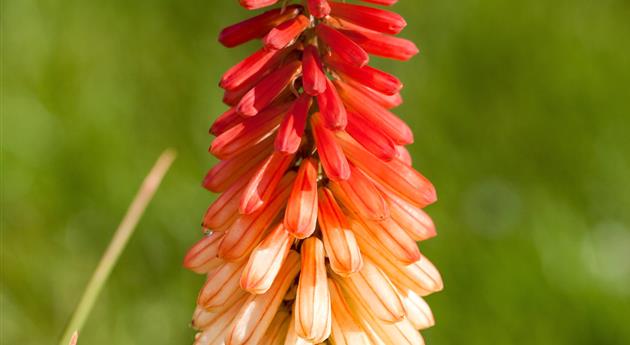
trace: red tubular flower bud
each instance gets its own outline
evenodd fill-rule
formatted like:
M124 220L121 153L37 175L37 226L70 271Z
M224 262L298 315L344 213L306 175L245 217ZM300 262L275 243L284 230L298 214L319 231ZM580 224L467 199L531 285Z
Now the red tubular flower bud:
M327 78L323 71L321 62L319 58L319 53L316 46L309 45L304 48L303 60L303 85L305 93L316 96L324 92L327 86Z
M369 66L358 67L350 65L338 59L332 58L327 58L326 63L337 73L341 74L344 80L348 79L352 79L364 85L387 95L393 95L398 93L402 89L403 85L399 79L389 74Z
M343 151L354 164L374 180L388 189L417 206L424 207L436 201L437 197L433 185L423 176L418 172L397 159L393 159L389 162L380 160L359 145L345 134L338 134L339 144L343 147Z
M241 214L250 214L260 209L269 199L283 176L289 165L293 159L293 155L286 155L275 151L260 167L249 182L242 193L239 210Z
M232 89L227 89L224 93L223 102L228 105L232 106L236 106L243 97L246 94L261 82L266 77L273 72L276 71L278 66L264 66L263 68L256 71L246 80L237 86ZM242 113L238 115L244 116Z
M389 110L397 107L402 104L403 100L399 92L393 95L386 95L382 93L378 92L355 81L347 78L344 82L350 91L359 93L375 102L384 108Z
M224 94L224 98L223 100L225 104L231 106L236 107L239 102L248 91L252 90L252 86L257 84L260 81L257 81L256 84L248 85L244 84L240 86L234 90L226 90ZM290 88L286 87L276 96L274 101L270 104L276 104L290 101L294 99L295 97ZM242 114L237 112L241 117L251 117Z
M353 92L354 90L341 81L337 80L335 84L340 91L340 94L345 103L353 110L375 126L379 128L397 144L404 145L413 143L413 133L406 123L392 113L361 93L357 92Z
M274 101L282 92L295 78L301 71L301 63L298 61L292 61L263 79L253 88L247 92L239 102L236 109L239 114L243 116L253 116L257 114Z
M267 138L279 124L290 105L289 103L279 105L270 107L261 112L258 116L249 118L226 131L217 137L212 143L210 150L212 154L221 159L229 159L234 157Z
M327 0L307 0L307 6L310 13L316 18L323 18L330 14L331 10L330 4L329 4Z
M356 43L341 32L325 24L321 23L317 25L316 30L318 37L336 53L342 59L352 64L360 67L365 65L369 62L369 57L365 51Z
M330 80L326 79L326 87L325 91L317 96L317 100L321 115L327 127L333 130L340 130L345 128L347 124L347 113L344 105L334 85Z
M219 36L219 42L228 47L234 47L251 40L257 38L264 36L270 30L279 24L289 19L296 17L301 12L302 7L298 5L292 5L283 10L279 9L270 10L261 14L225 28L221 32ZM265 2L265 1L247 1L248 3ZM277 1L266 1L267 3L272 4L276 2Z
M268 156L273 150L272 141L270 137L234 158L222 161L209 170L202 184L207 190L214 192L223 192L232 184L256 166Z
M284 117L280 125L275 141L275 150L281 152L291 154L296 152L300 146L306 125L306 121L311 104L311 97L306 94L302 94L293 104L291 108Z
M346 128L346 132L351 136L367 150L377 157L385 161L389 161L396 156L396 146L392 139L382 132L382 130L374 125L359 114L352 112L348 112L348 125Z
M418 54L419 50L415 44L408 40L372 31L353 28L354 29L341 29L340 32L361 47L365 51L371 54L378 56L402 61L406 61L417 54Z
M398 34L407 24L401 16L393 12L388 11L371 7L337 2L331 2L331 15L342 19L368 29L383 33L394 34Z
M262 48L256 52L228 70L222 77L219 86L227 90L233 90L237 88L261 71L268 70L277 65L287 54L289 49L285 50L269 50Z
M240 197L245 187L256 171L252 169L234 183L212 203L206 212L203 219L202 225L204 229L208 229L214 231L224 230L238 217L239 213Z
M225 104L232 107L236 106L240 100L254 85L261 80L257 80L253 83L248 80L247 84L242 84L238 87L232 90L225 90L222 101ZM240 113L239 116L243 116Z
M309 19L303 15L298 15L297 17L286 21L269 31L269 33L263 38L263 43L266 48L276 50L284 48L297 38L308 26L310 23Z
M252 73L247 79L241 82L232 89L228 89L224 92L223 101L226 104L232 106L236 106L243 97L244 96L273 72L279 68L280 64L292 61L296 61L297 57L297 52L292 51L290 48L282 50L282 56L275 58L271 61ZM276 96L276 102L285 98L289 95L293 96L287 87ZM285 54L286 51L291 51L290 53ZM238 114L242 116L244 114Z
M322 122L321 115L318 112L311 117L311 123L313 134L322 166L328 178L332 180L347 180L350 176L350 169L346 158L341 148L337 142L334 133L325 127Z

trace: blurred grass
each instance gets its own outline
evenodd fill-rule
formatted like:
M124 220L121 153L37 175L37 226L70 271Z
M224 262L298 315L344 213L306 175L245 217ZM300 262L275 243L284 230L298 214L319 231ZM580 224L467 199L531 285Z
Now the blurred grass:
M630 342L630 188L630 98L630 3L623 0L528 1L464 0L458 2L401 0L395 9L406 16L409 25L402 35L419 43L423 54L406 63L379 60L374 63L399 75L406 85L404 105L397 111L416 131L416 142L411 148L416 164L437 186L441 201L430 208L441 236L420 246L443 272L447 290L429 298L439 324L425 333L429 344L626 344ZM155 156L166 146L174 146L181 155L143 219L80 337L83 344L187 344L194 335L187 325L202 278L180 269L184 252L199 236L198 223L212 196L199 187L202 175L215 162L205 151L211 139L206 133L212 118L224 110L216 83L222 72L255 48L253 44L229 51L215 42L219 29L247 15L234 1L102 0L8 0L2 2L2 292L2 344L54 344L120 218Z

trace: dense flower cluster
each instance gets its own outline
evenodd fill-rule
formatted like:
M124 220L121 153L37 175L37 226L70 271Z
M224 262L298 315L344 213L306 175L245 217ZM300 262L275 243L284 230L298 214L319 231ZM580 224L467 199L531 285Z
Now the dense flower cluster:
M221 193L202 219L205 235L186 255L184 266L208 278L198 297L192 325L199 330L194 344L396 344L423 344L419 331L433 325L433 315L422 297L442 289L441 277L431 262L420 253L416 242L436 236L434 225L422 208L437 200L433 184L411 167L411 158L405 146L414 142L411 129L389 110L401 104L401 82L396 77L367 65L370 55L406 61L419 51L411 41L395 37L407 24L401 16L383 9L327 0L309 0L300 5L289 2L222 30L218 41L230 48L260 38L263 47L228 70L220 81L229 110L220 115L209 131L215 136L209 151L222 161L208 172L203 184L209 191ZM239 0L246 9L258 9L275 4L279 0ZM397 0L363 0L377 5L393 5Z

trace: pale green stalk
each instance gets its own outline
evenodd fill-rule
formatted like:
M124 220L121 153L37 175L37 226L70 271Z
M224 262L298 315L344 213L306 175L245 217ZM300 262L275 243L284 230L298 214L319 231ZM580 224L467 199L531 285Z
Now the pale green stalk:
M130 205L123 219L116 230L111 241L92 276L69 322L59 343L61 345L68 345L74 334L79 332L83 326L92 309L99 294L112 270L125 247L145 209L152 198L169 168L175 158L176 154L173 150L169 149L162 153L144 180L134 199Z

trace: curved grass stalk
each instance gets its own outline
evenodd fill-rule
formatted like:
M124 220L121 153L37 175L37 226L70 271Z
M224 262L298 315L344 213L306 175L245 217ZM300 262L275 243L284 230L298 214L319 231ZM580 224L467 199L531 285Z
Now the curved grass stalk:
M152 199L162 180L177 155L173 149L167 149L160 156L144 180L121 222L115 232L110 243L102 257L87 286L60 340L59 345L76 344L78 333L82 328L92 309L98 296L135 229L148 204Z

